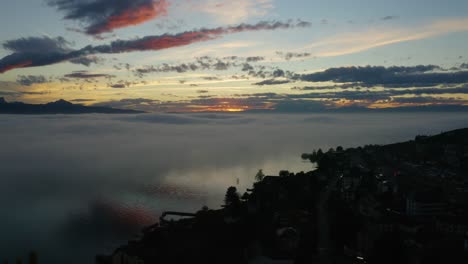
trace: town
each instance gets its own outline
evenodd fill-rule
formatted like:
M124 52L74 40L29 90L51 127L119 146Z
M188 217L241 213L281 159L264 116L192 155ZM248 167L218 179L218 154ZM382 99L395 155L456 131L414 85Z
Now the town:
M98 255L95 263L110 264L182 263L347 263L352 264L365 263L408 263L421 264L444 263L468 263L468 129L461 129L432 136L419 135L407 142L381 146L373 145L346 149L340 146L324 151L320 149L302 155L303 159L316 164L317 170L295 173L281 171L278 176L265 176L261 169L257 174L252 188L243 193L234 186L228 188L221 210L204 207L196 213L168 212L161 215L160 222L143 230L140 238L129 242L109 255Z

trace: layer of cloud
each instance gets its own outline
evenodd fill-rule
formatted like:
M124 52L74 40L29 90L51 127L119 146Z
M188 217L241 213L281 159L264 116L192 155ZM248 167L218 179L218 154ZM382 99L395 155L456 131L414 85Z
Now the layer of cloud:
M259 82L253 84L256 85L260 86L269 85L278 85L290 83L290 81L288 80L281 80L273 79L269 79Z
M240 179L239 191L250 188L256 172L261 168L268 174L277 174L282 168L293 171L312 170L311 164L302 162L299 154L319 148L326 149L340 145L347 147L369 144L384 144L411 139L418 134L430 134L467 126L466 114L429 114L390 115L289 115L219 114L129 115L117 116L95 115L73 116L2 116L0 136L6 139L1 145L2 175L0 179L0 204L6 213L0 220L2 258L14 259L25 254L25 250L34 249L40 253L41 262L53 264L60 263L92 263L96 254L109 254L118 245L132 238L132 234L165 210L194 212L204 205L217 209L221 203L226 187L236 183L236 178ZM177 121L171 123L171 120L197 120L184 123Z
M48 81L46 77L42 75L26 75L28 76L23 75L19 75L17 78L17 83L24 86L30 86L34 84L38 84L47 83Z
M82 30L87 34L94 35L107 32L111 32L115 29L136 25L146 22L159 16L167 14L168 2L165 0L121 0L117 1L111 0L90 0L86 1L78 0L48 0L49 6L55 7L60 11L65 13L64 19L75 20L87 24L85 30Z
M13 54L6 56L0 60L0 73L17 68L40 66L49 65L86 56L98 54L114 54L139 51L154 51L173 48L216 39L226 35L244 32L298 28L309 27L311 23L300 20L296 22L260 22L256 24L240 24L236 26L225 27L221 27L210 29L203 29L183 32L175 35L169 34L149 36L132 40L116 40L107 45L94 46L90 46L77 50L69 50L66 41L62 38L58 38L54 39L49 37L32 38L9 41L4 44L5 48L11 50ZM36 44L41 44L37 50Z
M396 66L390 67L376 66L331 68L322 72L300 75L296 77L302 81L317 82L326 82L331 81L337 83L354 83L365 86L372 86L379 85L400 87L417 86L434 86L442 84L468 83L468 71L441 71L440 67L433 65L418 65L420 66L400 67Z
M64 75L65 78L80 79L85 79L102 78L110 78L114 77L113 75L96 73L91 73L87 71L75 71L75 72L68 74Z

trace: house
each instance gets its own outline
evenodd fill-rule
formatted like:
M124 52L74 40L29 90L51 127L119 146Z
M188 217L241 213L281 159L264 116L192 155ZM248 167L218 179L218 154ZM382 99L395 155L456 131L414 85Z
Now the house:
M421 192L414 194L410 195L406 200L406 212L408 216L423 217L436 216L441 215L445 213L447 209L447 204L439 199L437 194L428 192Z
M112 262L110 263L115 264L144 264L144 261L142 260L137 256L135 256L129 255L129 253L122 249L119 249L111 256Z

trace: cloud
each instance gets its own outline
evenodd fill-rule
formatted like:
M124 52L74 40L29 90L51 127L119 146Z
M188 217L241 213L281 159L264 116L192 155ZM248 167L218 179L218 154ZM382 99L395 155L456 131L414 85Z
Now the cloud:
M265 57L259 56L254 56L252 57L248 57L246 58L246 62L250 63L253 62L257 62L264 61L265 59Z
M105 59L95 56L84 56L82 57L74 58L69 60L70 63L83 65L88 67L92 64L101 64L104 60Z
M391 100L394 103L403 104L422 105L420 104L441 105L439 104L448 105L452 104L459 105L461 101L462 102L466 103L468 101L466 100L462 100L455 98L434 97L426 96L418 96L414 97L396 97Z
M239 0L235 1L223 0L206 0L192 5L191 9L201 12L206 13L214 17L217 21L228 24L236 23L247 20L253 17L260 17L265 16L268 12L274 8L273 0Z
M80 57L82 54L77 54L69 47L70 43L61 37L53 38L46 36L36 37L22 38L15 40L6 41L3 45L4 48L13 52L12 54L5 57L0 60L0 73L2 73L16 68L40 66L48 65L65 61L71 59Z
M48 82L45 76L41 75L36 76L34 75L29 75L27 76L23 75L19 75L17 78L17 83L18 83L24 86L30 86L34 84L40 84Z
M69 101L73 102L82 103L91 102L95 101L95 99L73 99Z
M159 100L143 98L127 98L125 99L108 101L95 103L94 106L99 106L115 108L124 109L146 109L141 111L149 112L153 111L155 107L161 103Z
M306 58L312 56L312 54L307 52L276 52L277 55L283 58L288 61L294 58Z
M64 75L65 78L83 79L102 78L108 78L115 77L115 76L107 74L102 74L90 73L86 71L75 71L75 72L68 74Z
M300 75L294 77L303 81L314 82L324 82L331 81L337 83L354 83L360 85L369 86L379 85L400 87L417 86L434 86L442 84L449 84L464 83L468 82L468 71L443 71L439 66L431 65L408 66L410 67L398 66L386 67L380 66L352 67L330 68L324 71L315 73Z
M254 65L254 63L262 61L266 58L258 56L246 57L241 57L235 56L220 58L205 56L202 57L199 57L194 61L172 65L165 63L158 65L144 66L133 70L134 74L138 77L142 78L144 75L152 73L164 73L173 72L182 73L192 71L201 71L206 70L225 71L234 68L239 68L243 71L252 71L251 75L254 76L265 75L276 77L280 77L284 76L284 71L277 69L273 72L262 72L267 68L264 66ZM255 72L256 68L263 73Z
M218 77L212 76L208 76L206 77L202 77L202 79L209 81L217 81L222 80Z
M381 20L385 21L399 19L399 16L394 16L390 15L392 16L386 16L381 18Z
M53 38L46 36L41 37L33 37L23 38L12 40L7 41L2 45L4 49L9 50L15 53L67 53L72 50L68 47L71 43L67 41L62 37Z
M352 54L383 46L404 42L420 40L443 35L451 33L468 31L468 18L455 18L451 19L438 20L431 23L419 26L400 28L395 27L389 28L384 27L378 28L373 28L366 31L356 32L348 33L350 32L341 33L331 37L326 37L312 43L304 47L303 50L314 50L312 56L325 57L332 57Z
M260 22L256 24L240 24L235 26L196 30L183 32L178 34L168 34L153 36L148 36L131 40L116 40L107 45L93 46L88 46L78 50L68 50L65 40L61 38L52 39L48 37L21 39L10 41L4 44L4 47L14 52L14 53L5 57L0 60L0 73L8 71L17 68L40 66L49 65L78 58L85 56L99 54L114 54L141 51L154 51L173 48L216 39L226 35L244 32L298 28L309 27L310 23L300 20L296 22L281 22L277 21L269 22ZM35 48L36 44L40 44L38 49Z
M278 85L290 83L290 81L288 80L282 80L268 79L270 80L266 80L259 82L253 84L256 85L261 86L268 85Z
M141 24L157 17L162 16L167 14L168 2L164 0L121 0L117 1L113 0L91 0L87 1L77 0L48 0L49 6L55 7L60 11L65 13L64 19L75 20L87 24L84 31L86 34L95 35L107 32L111 32L116 29Z
M112 88L120 89L124 88L126 88L128 87L124 84L120 83L116 84L114 84L108 85Z

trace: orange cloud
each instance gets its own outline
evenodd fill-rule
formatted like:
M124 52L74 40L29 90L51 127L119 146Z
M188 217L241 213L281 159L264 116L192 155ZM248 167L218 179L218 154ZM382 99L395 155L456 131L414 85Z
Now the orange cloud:
M167 10L169 5L167 1L163 0L158 2L152 2L145 5L138 6L133 9L126 10L119 14L115 15L109 17L105 23L96 27L89 28L87 32L89 34L100 34L106 32L110 32L115 29L127 27L133 25L137 25L145 22L160 16L167 15Z
M0 67L0 73L2 73L18 68L22 68L27 67L31 65L32 65L32 61L27 61L23 62L20 62L15 64L4 66L6 67Z
M77 58L97 54L113 54L137 51L160 50L189 45L195 43L219 38L225 35L251 31L286 29L310 27L311 23L300 20L296 22L289 21L285 22L274 21L270 22L260 22L256 24L240 24L236 26L224 27L219 27L211 29L203 29L183 32L178 34L169 34L150 36L132 40L120 40L114 41L107 45L93 46L87 46L79 50L64 49L54 44L57 40L52 40L53 45L47 44L48 50L34 50L38 43L42 43L48 37L24 39L21 44L28 47L27 52L20 50L12 50L16 52L1 59L0 60L0 73L13 69L18 68L49 65L71 60ZM27 60L30 61L27 65L22 63Z

